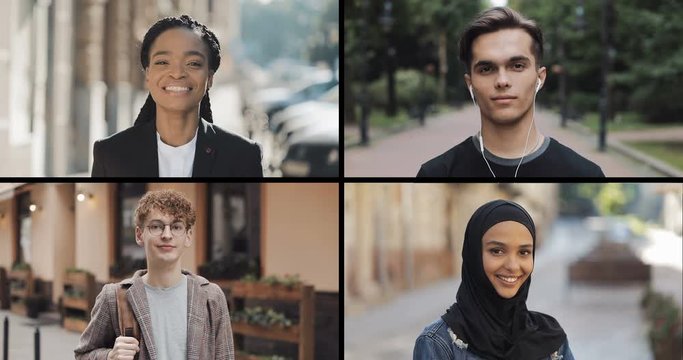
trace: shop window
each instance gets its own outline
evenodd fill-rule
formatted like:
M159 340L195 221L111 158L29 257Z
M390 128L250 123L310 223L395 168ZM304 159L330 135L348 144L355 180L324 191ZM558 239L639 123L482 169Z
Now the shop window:
M200 267L200 273L210 278L237 279L248 274L260 275L259 255L260 251L260 184L209 184L208 191L208 226L207 263Z
M146 192L146 184L142 183L122 183L117 185L116 196L116 224L115 247L115 261L110 270L110 275L117 278L126 277L132 274L136 270L146 268L146 262L144 248L138 245L135 240L135 223L134 214L139 201Z

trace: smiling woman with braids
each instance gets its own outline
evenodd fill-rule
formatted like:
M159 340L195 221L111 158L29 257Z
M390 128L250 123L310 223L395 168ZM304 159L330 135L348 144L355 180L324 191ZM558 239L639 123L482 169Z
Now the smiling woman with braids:
M214 74L220 64L220 46L217 38L208 28L184 14L179 17L170 17L160 20L149 29L142 42L140 58L145 75L145 82L150 92L135 122L134 126L95 143L92 176L101 177L141 176L146 177L262 177L261 150L257 143L214 126L209 97L209 89L212 85Z

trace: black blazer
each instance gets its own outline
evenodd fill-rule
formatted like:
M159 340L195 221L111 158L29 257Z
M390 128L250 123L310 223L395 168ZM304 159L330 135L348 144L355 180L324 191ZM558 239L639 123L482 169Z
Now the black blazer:
M155 121L149 121L122 131L94 143L94 161L92 171L92 177L159 177L157 141ZM261 150L258 144L231 132L221 129L217 126L201 119L198 132L193 168L192 177L262 177L261 156Z

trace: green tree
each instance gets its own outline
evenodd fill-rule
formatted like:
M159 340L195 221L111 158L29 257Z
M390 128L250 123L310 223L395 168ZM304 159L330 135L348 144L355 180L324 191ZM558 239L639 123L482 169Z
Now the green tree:
M642 1L634 0L611 0L614 5L613 42L613 68L608 80L612 91L611 111L637 111L647 122L681 122L680 114L683 110L683 103L679 100L683 95L683 89L680 85L683 78L683 49L680 45L680 34L683 30L683 3L679 1L663 0ZM583 1L583 16L578 16L577 11L579 2L575 0L510 0L509 5L539 23L545 34L546 65L561 64L569 76L570 106L577 112L597 111L600 87L601 55L600 31L602 26L601 1ZM555 100L556 78L550 73L545 87L546 99ZM559 56L561 44L564 49L564 56Z
M465 26L482 8L482 4L477 1L466 1L445 0L439 1L407 0L411 15L411 29L423 29L417 41L423 45L431 42L437 44L438 61L439 97L441 101L446 100L447 76L449 72L458 69L466 70L458 65L457 50L459 36ZM459 75L461 78L464 71L461 71Z
M458 64L457 53L457 44L461 30L481 9L480 1L462 0L392 0L392 14L393 22L390 33L386 33L380 21L384 8L384 1L374 0L352 0L344 2L344 71L345 93L345 122L350 122L354 120L353 106L348 105L357 99L361 82L371 82L383 76L386 71L385 57L390 40L397 51L398 68L411 69L423 72L426 64L432 62L436 65L441 97L449 93L449 89L456 88L464 89L462 77L465 68ZM353 91L353 95L346 92Z

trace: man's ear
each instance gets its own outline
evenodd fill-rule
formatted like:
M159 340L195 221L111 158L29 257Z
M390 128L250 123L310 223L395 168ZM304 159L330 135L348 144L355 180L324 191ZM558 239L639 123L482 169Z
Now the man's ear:
M464 75L464 79L466 83L466 86L469 88L472 84L471 80L471 76L469 74L465 73Z
M544 84L546 79L547 73L546 67L540 67L537 71L538 77L541 81L541 85L543 85Z
M193 229L189 229L187 233L187 235L184 241L184 245L187 249L188 248L190 247L192 243Z
M142 238L142 229L139 228L141 227L136 226L135 231L135 235L136 243L141 246L144 246L144 242Z

